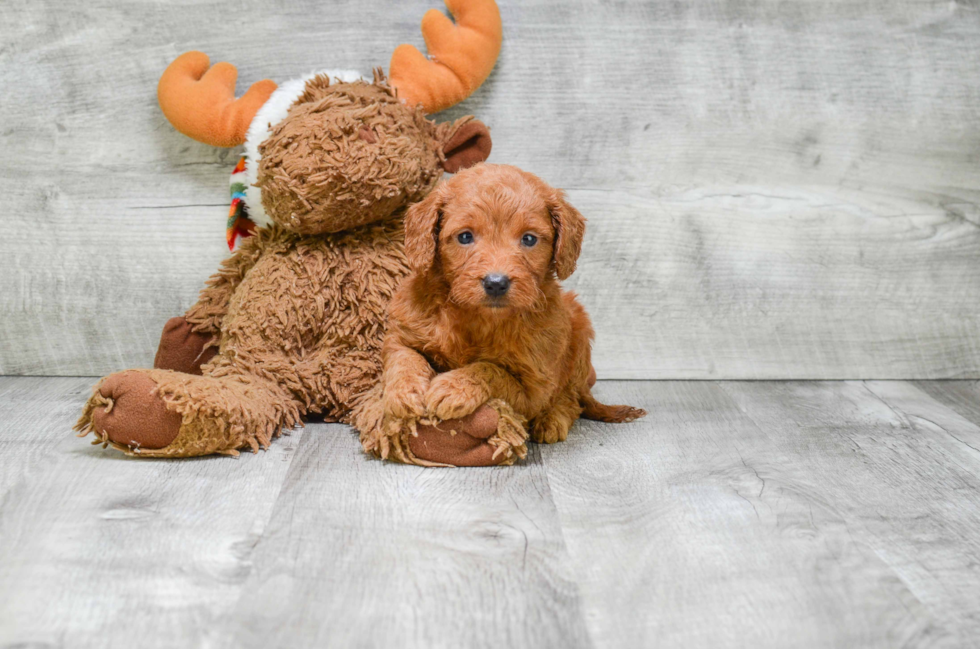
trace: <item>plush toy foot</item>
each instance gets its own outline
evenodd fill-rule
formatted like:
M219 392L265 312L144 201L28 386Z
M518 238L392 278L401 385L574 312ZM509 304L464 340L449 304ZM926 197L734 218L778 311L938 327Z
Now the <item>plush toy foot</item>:
M521 423L507 413L502 413L487 404L466 417L429 424L418 423L415 436L408 437L408 445L414 457L435 463L461 467L490 466L513 463L517 459L526 457L526 434Z
M166 404L157 394L157 384L146 374L135 371L126 371L108 376L99 384L86 405L76 429L83 433L94 432L100 442L125 451L137 452L141 449L159 449L167 447L177 436L181 425L181 415L167 409Z
M491 400L466 417L441 421L397 419L385 416L380 384L367 393L354 408L349 420L360 433L360 440L366 452L382 459L425 466L489 466L510 464L526 457L528 437L525 420L503 401Z
M258 376L242 374L228 374L220 376L197 376L165 370L131 370L109 376L97 385L75 427L82 435L93 431L101 442L132 455L144 457L193 457L214 454L238 455L240 449L250 448L254 451L267 447L275 436L300 422L300 404L279 386Z
M169 319L164 327L154 363L154 368L171 370L201 376L201 366L207 363L217 354L218 348L214 346L206 346L213 336L209 334L192 331L192 327L183 316L179 316Z

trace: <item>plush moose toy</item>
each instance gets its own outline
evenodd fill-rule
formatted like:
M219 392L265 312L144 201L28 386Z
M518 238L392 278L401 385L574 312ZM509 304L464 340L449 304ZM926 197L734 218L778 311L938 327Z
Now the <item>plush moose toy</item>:
M378 382L388 302L407 272L402 217L407 206L426 197L445 171L452 173L487 159L492 144L486 126L470 117L438 125L424 116L465 100L490 74L501 46L501 21L494 0L445 0L457 24L433 9L425 15L421 28L432 60L407 44L394 51L387 81L378 68L371 83L354 73L324 71L277 86L269 79L254 84L239 100L234 97L237 68L225 62L212 66L202 52L183 53L159 79L158 98L165 116L182 134L222 148L245 144L245 157L232 178L238 210L232 214L229 244L239 233L247 235L184 316L167 322L152 370L129 370L102 378L85 406L76 429L129 454L147 457L182 457L260 448L307 415L319 415L328 421L344 421L360 397ZM465 419L418 427L419 445L400 451L392 459L423 464L446 463L484 447L485 463L511 462L526 453L525 435L505 405L492 403ZM384 458L390 455L387 440L378 437L361 439L366 451Z

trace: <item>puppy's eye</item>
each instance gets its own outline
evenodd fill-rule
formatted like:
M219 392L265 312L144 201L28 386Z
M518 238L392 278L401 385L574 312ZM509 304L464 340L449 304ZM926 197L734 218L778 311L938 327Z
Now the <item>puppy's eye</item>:
M538 239L535 235L528 233L524 234L521 240L522 245L529 247L533 247L537 243Z
M463 245L467 245L473 243L474 238L472 233L468 231L464 231L457 236L458 242Z

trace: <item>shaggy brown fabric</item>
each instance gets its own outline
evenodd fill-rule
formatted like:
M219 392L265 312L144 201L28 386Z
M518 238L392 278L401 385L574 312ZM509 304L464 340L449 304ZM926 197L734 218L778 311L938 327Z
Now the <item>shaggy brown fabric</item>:
M380 373L380 347L385 328L387 303L401 279L407 273L402 246L403 232L400 218L346 232L318 237L303 237L278 227L259 230L223 267L185 317L198 331L208 332L224 300L219 354L203 368L201 379L180 373L150 371L145 374L159 385L158 393L168 407L184 416L180 436L162 455L178 456L202 454L243 447L262 448L283 428L297 424L302 413L317 412L338 420L346 416L355 397L375 384Z
M445 144L470 118L438 126L396 101L379 74L375 83L331 83L322 76L312 80L287 117L260 147L263 153L259 174L266 210L277 225L255 231L208 282L197 303L185 315L186 325L174 324L161 341L162 363L197 369L183 358L170 361L173 341L218 349L218 354L199 368L201 376L158 369L132 371L110 376L93 393L75 429L95 432L100 441L142 456L178 457L263 448L284 429L299 424L302 416L313 413L330 420L346 421L354 404L368 402L364 395L377 384L381 371L380 349L387 326L387 307L398 284L407 273L402 216L407 205L429 193L441 175ZM505 405L500 405L496 425L486 418L453 426L493 447L503 462L523 454L525 434ZM402 437L390 458L419 463L439 463L445 455L436 450L432 459L414 454ZM141 400L120 400L99 390L108 385L140 390ZM116 419L137 422L114 440L106 423Z
M375 221L386 216L407 203L417 201L430 191L440 176L440 143L436 138L436 127L419 109L411 109L398 101L393 92L379 76L374 84L362 82L331 84L326 77L318 76L308 82L306 92L290 110L289 117L274 128L268 139L260 145L259 185L263 190L263 203L268 214L277 222L295 232L306 234L335 232ZM362 130L370 131L375 142L361 136Z
M201 375L201 366L210 361L216 354L218 350L216 345L209 344L215 339L213 335L194 331L192 326L182 315L170 319L164 326L154 363L154 369L165 369L197 375Z

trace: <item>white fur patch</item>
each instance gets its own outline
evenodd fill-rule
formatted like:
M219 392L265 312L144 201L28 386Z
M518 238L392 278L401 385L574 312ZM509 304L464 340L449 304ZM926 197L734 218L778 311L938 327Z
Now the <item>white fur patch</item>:
M246 203L249 218L260 227L272 226L272 221L263 208L261 188L255 186L260 158L259 145L270 136L272 128L286 117L289 109L299 96L303 94L307 81L318 75L328 76L331 80L337 79L347 83L360 80L366 80L359 72L352 70L323 70L313 72L300 78L291 80L281 84L256 114L251 123L246 136L245 147Z

